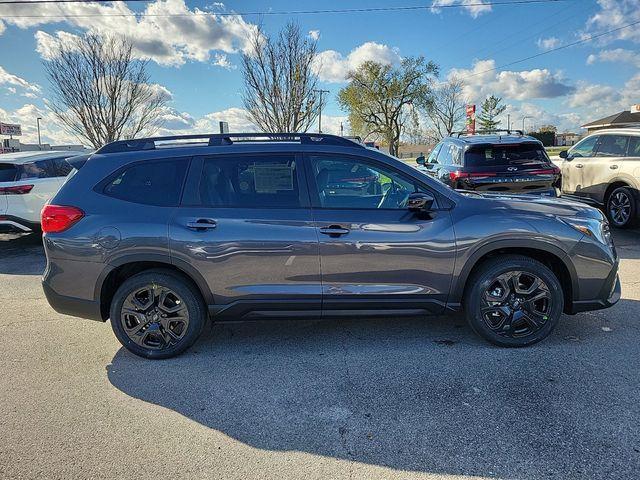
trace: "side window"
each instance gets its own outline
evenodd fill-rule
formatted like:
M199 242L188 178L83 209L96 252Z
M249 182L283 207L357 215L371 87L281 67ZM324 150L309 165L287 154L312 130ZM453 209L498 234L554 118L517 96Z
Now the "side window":
M54 176L59 177L66 177L70 173L73 168L64 158L57 158L52 160L53 166L53 170Z
M624 156L627 150L627 143L629 137L621 135L602 135L597 150L596 157L620 157Z
M629 138L629 143L627 152L627 156L630 157L640 157L640 136L633 136Z
M463 157L463 152L461 147L456 146L452 146L453 149L452 154L452 163L455 165L462 165L463 163L462 159Z
M177 206L179 203L182 186L188 163L187 159L181 158L168 161L147 161L136 163L126 168L107 180L102 192L108 196L135 203L159 206Z
M20 166L18 175L16 180L44 178L49 178L55 176L52 162L49 160L42 160L28 163L26 163Z
M356 157L347 157L324 155L310 156L311 171L314 177L318 194L318 200L320 208L353 209L405 209L410 194L420 189L412 179L390 169L371 164L365 161L361 161Z
M451 144L443 144L438 156L438 163L445 165L451 165L453 162L453 158L452 154L455 147Z
M199 188L200 201L203 206L222 207L255 208L266 207L295 208L301 206L298 182L298 172L294 155L275 155L243 156L226 157L222 156L209 157L204 160L202 175Z
M431 152L428 158L427 163L434 164L438 164L437 160L438 154L442 146L442 144L437 144Z
M594 156L594 152L596 144L600 136L592 136L594 137L589 137L581 141L572 148L570 149L569 153L572 158L583 157L589 157Z

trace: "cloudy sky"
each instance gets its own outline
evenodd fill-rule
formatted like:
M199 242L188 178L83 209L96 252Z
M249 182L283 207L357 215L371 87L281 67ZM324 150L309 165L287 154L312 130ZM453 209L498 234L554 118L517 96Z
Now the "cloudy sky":
M349 70L368 60L397 64L405 56L423 55L440 66L440 81L454 75L466 82L465 91L470 101L478 103L490 93L504 98L513 123L520 126L524 116L528 127L551 123L563 130L577 130L581 124L624 109L640 100L640 0L542 0L524 5L515 0L449 0L388 2L384 0L295 0L209 2L198 0L153 0L145 2L124 2L0 4L0 121L22 123L25 141L35 141L35 118L43 117L43 142L77 142L59 127L46 107L48 88L42 64L51 54L51 46L84 32L119 33L129 36L139 57L149 59L152 80L169 91L172 99L165 113L165 132L215 132L218 120L227 120L234 131L251 129L242 108L240 58L249 36L258 23L268 32L276 32L289 20L297 21L305 33L318 40L321 87L332 92L323 120L323 130L337 132L345 116L334 99ZM366 11L308 13L315 10L349 9ZM544 53L588 38L592 40L545 54ZM388 9L392 7L413 7L428 5L432 7Z

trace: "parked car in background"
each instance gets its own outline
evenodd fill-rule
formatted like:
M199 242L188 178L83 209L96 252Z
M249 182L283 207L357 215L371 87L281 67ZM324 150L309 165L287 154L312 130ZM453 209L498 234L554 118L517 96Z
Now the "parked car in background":
M567 151L560 151L562 175L562 195L588 202L603 208L611 224L617 227L623 228L637 226L640 216L640 128L626 128L601 131L586 137Z
M112 142L93 154L41 212L47 263L42 283L49 303L59 312L100 321L110 320L117 339L130 351L146 358L166 358L180 353L195 342L209 317L216 321L283 317L305 319L326 317L424 315L463 311L473 329L487 340L501 346L520 347L540 341L551 332L563 314L609 307L619 300L618 259L604 216L599 210L580 203L542 197L455 191L392 156L341 137L317 134L252 134L178 136Z
M435 146L428 158L418 157L419 169L455 189L502 193L522 193L555 196L559 193L560 181L560 170L550 160L541 142L533 137L525 136L519 131L496 131L491 133L470 135L459 133L445 138Z
M0 155L0 232L29 232L40 229L40 213L44 205L59 189L72 169L67 159L81 153L69 151L34 151L9 153Z

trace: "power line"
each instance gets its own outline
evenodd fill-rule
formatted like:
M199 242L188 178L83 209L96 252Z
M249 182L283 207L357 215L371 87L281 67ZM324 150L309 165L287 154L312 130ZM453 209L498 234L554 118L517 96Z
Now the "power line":
M26 15L3 15L3 18L58 18L103 17L124 17L133 16L156 17L177 17L197 15L236 16L247 16L252 15L263 16L286 15L329 14L368 13L426 10L435 9L466 8L485 6L514 6L538 4L572 2L577 0L517 0L507 1L497 1L456 4L438 5L436 1L430 5L424 5L381 7L372 7L337 9L300 10L286 11L258 11L236 12L198 12L166 14L133 13L109 14L90 14ZM43 4L49 4L98 3L90 0L0 0L0 5L22 5L38 3ZM153 0L113 0L117 2L127 3L127 1L149 2Z
M640 20L611 30L590 36L574 42L557 47L517 60L486 70L467 75L459 79L462 80L501 69L539 57L551 53L585 43L590 41L627 28L640 24Z

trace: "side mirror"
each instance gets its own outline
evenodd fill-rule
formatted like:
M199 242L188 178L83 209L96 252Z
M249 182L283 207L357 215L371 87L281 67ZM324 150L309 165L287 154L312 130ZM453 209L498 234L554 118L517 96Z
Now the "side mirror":
M566 150L564 150L559 153L559 157L563 159L567 159L568 157L568 151Z
M422 192L410 193L407 204L407 209L412 212L417 213L423 213L430 212L435 201L434 197L430 194Z
M424 165L426 162L425 156L422 155L416 158L416 163L419 165Z

